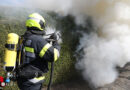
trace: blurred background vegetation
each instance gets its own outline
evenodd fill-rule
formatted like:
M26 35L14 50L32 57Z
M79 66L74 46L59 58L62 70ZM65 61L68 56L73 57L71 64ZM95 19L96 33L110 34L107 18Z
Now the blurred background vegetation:
M79 43L79 37L83 36L82 35L79 31L78 33L79 30L86 32L88 32L88 28L79 25L76 25L73 17L68 15L69 16L63 17L56 14L57 13L43 11L41 10L34 10L18 9L14 9L2 7L1 9L0 7L0 76L4 76L5 78L5 71L3 70L4 58L4 45L5 45L8 33L17 33L18 35L22 35L26 31L25 22L26 18L30 13L35 12L39 12L45 19L47 23L47 26L50 26L56 28L56 30L60 30L62 35L62 41L63 41L61 45L61 55L59 59L55 64L54 72L53 85L61 83L73 82L82 80L82 79L79 72L81 72L75 69L76 58L74 57L76 48ZM7 86L3 89L6 90L18 90L17 84L15 83L14 82L14 86ZM46 87L49 81L49 73L46 74L46 79L44 85ZM90 23L86 23L87 26L90 26L89 28L91 28L91 26ZM4 12L3 10L4 8ZM89 18L88 20L90 20Z

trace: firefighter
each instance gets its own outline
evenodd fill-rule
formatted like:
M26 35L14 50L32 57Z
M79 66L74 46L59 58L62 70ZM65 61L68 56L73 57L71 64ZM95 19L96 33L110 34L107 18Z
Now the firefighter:
M43 17L40 14L36 13L32 13L34 14L30 14L26 21L26 24L27 30L23 36L23 42L24 50L21 52L25 52L20 56L25 57L22 60L22 64L20 68L18 69L17 74L18 74L17 79L18 87L22 90L41 90L42 86L42 82L43 83L45 78L44 74L48 72L48 62L52 62L57 60L60 54L60 46L57 41L56 42L57 36L55 34L51 35L50 38L56 40L51 43L53 44L51 44L45 39L43 37L45 34L45 21Z

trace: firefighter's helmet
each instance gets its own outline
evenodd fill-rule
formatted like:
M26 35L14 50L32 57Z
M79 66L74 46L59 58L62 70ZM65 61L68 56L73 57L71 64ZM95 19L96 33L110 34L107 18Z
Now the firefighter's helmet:
M45 20L41 15L37 13L32 13L34 14L30 14L27 19L26 24L27 29L28 28L33 28L31 29L35 28L34 29L43 31L45 27Z

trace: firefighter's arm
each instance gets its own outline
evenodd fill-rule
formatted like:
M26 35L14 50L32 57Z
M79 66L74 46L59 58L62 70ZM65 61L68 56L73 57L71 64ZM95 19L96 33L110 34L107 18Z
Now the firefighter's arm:
M38 46L38 49L39 53L38 53L41 59L42 58L43 60L50 61L48 62L56 61L60 55L60 45L56 42L55 41L52 45L45 40L46 39L42 39L38 41L40 42L36 44L38 44L37 48Z
M54 54L54 61L56 61L60 55L60 48L61 48L57 41L56 41L54 42L53 42Z

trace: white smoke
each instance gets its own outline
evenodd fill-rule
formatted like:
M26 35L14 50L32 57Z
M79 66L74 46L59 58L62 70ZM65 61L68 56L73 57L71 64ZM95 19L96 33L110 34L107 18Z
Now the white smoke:
M82 38L80 40L80 44L78 48L77 47L77 51L82 48L83 48L84 54L81 60L77 63L76 67L82 70L83 71L83 75L85 79L91 81L92 84L97 87L100 86L114 82L117 77L118 77L118 73L116 69L116 66L122 67L128 62L130 62L130 47L129 49L130 43L130 1L128 0L27 0L23 2L21 2L21 6L23 4L24 7L34 8L38 8L49 11L53 11L60 14L61 15L65 16L69 14L76 17L76 20L75 20L77 24L84 24L87 16L91 16L95 25L96 28L97 26L97 31L90 34L84 34Z
M115 81L118 76L118 72L116 69L117 65L119 67L123 67L126 63L130 62L130 47L129 49L130 43L130 7L130 3L115 1L116 2L111 2L111 4L107 6L107 5L101 8L106 8L103 12L99 12L102 14L99 16L97 16L98 14L94 16L92 13L93 18L94 17L96 24L98 28L98 30L95 34L94 32L89 35L84 35L80 40L80 44L77 50L77 51L82 48L83 48L83 51L85 54L82 58L77 64L76 66L77 68L82 70L83 71L83 75L85 79L90 81L95 87L103 86L103 85L111 83Z

